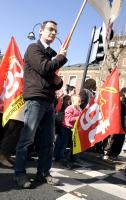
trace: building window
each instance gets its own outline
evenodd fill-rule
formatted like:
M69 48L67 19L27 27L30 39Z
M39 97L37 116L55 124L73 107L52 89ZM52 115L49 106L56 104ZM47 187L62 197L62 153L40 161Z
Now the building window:
M109 44L109 47L114 47L115 46L115 42L113 41L112 40Z
M76 77L76 75L72 75L70 76L69 77L69 83L68 84L72 86L76 86L77 75Z

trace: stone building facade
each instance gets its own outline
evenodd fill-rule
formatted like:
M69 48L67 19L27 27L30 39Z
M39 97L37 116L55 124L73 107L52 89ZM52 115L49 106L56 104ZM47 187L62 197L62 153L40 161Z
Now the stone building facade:
M98 87L100 87L110 72L109 71L116 65L118 69L119 73L119 78L120 90L122 87L126 87L126 36L122 36L118 37L116 35L110 43L109 42L109 47L108 51L104 64L102 63L93 65L89 65L86 78L92 78L96 80L97 86ZM78 92L79 92L82 82L85 66L84 64L75 64L77 65L68 66L61 68L60 72L60 76L62 77L64 82L64 86L67 84L73 85L76 87L77 91Z
M79 92L81 87L82 81L83 78L85 65L83 64L79 64L81 65L74 65L67 67L68 66L61 68L61 69L59 73L63 80L64 84L64 87L67 83L68 84L72 85L76 87L77 92ZM94 66L90 67L89 66L86 78L92 78L96 80L97 84L99 84L99 69L98 65L96 68L95 66L93 67Z

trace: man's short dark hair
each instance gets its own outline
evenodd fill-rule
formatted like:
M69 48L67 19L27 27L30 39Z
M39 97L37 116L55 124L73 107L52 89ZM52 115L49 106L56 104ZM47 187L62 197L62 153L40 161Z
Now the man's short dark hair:
M84 85L84 89L85 88L91 91L94 90L92 91L96 91L96 81L94 79L90 78L86 80Z
M123 87L120 91L120 96L122 97L126 96L123 94L126 93L126 87Z
M41 28L44 28L48 22L52 23L56 25L58 24L54 21L52 20L46 20L48 21L44 21L41 25Z

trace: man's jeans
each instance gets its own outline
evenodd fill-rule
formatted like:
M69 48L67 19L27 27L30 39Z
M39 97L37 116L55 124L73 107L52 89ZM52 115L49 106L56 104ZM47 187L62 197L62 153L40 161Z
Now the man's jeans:
M25 103L27 104L24 117L24 126L21 132L21 134L16 150L16 157L15 174L18 175L25 174L26 172L27 151L28 146L33 143L36 131L39 126L40 134L40 149L38 161L38 165L37 169L38 173L40 173L44 175L48 175L50 169L52 164L53 149L54 135L54 107L49 103L45 101L39 100L29 100Z

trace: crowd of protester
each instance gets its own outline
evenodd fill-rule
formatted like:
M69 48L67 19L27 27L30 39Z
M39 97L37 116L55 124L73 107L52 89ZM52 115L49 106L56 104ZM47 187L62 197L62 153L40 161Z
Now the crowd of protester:
M2 125L2 112L0 116L0 164L7 167L14 167L15 171L14 178L16 184L21 188L30 188L32 184L26 173L26 161L33 159L30 157L34 154L38 158L37 167L37 172L35 176L35 181L43 183L43 182L47 182L48 184L55 185L60 183L59 179L52 177L50 173L50 170L52 166L52 161L57 162L66 167L72 167L75 162L79 162L78 156L73 155L72 130L73 127L80 114L89 102L91 98L95 97L97 87L95 79L87 79L84 84L84 86L77 95L75 86L67 85L63 88L63 82L60 76L58 76L56 72L67 62L67 49L62 45L60 49L57 53L49 46L55 40L57 33L57 22L48 20L42 23L39 31L40 39L35 43L30 44L27 49L24 56L24 63L25 63L23 80L24 84L23 91L23 97L25 101L25 108L23 121L12 119L11 118L3 128ZM109 159L113 156L117 158L122 148L126 134L119 134L117 135L112 135L104 141L98 143L93 147L88 150L93 151L103 154L104 159ZM122 125L125 132L126 130L126 88L123 88L120 93L122 109L121 115L122 119Z
M73 164L78 162L79 165L79 160L77 156L72 154L72 129L75 122L78 119L79 115L91 99L95 96L96 88L96 82L92 79L88 79L85 83L85 87L81 90L79 94L76 94L76 89L74 86L66 85L66 87L61 90L56 94L55 103L55 138L53 158L54 162L61 164L58 166L68 167L72 167ZM10 119L4 128L2 125L2 114L0 114L1 125L0 126L0 164L7 167L13 167L15 162L15 152L16 146L20 137L21 130L23 127L23 122L18 120L14 120ZM93 147L86 151L91 151L99 153L103 155L103 160L117 160L120 153L125 142L125 134L124 133L120 134L114 134L110 136L103 141L98 143ZM32 155L38 156L39 151L40 139L40 128L37 128L36 135L33 144L29 146L27 158L29 160L33 160ZM122 88L120 92L121 110L121 116L122 126L125 132L126 130L126 88ZM126 151L126 149L123 150Z

